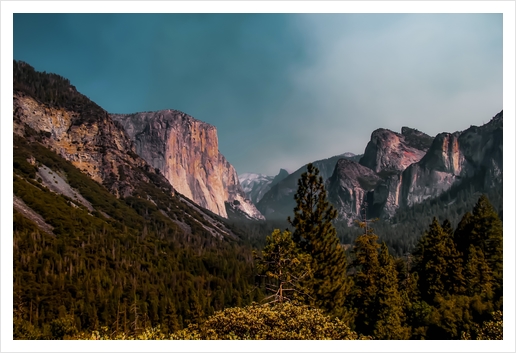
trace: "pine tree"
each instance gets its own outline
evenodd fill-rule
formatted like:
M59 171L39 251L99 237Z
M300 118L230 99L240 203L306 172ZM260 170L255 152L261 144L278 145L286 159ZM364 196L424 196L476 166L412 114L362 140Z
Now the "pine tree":
M288 218L289 222L294 229L293 240L302 251L311 257L312 276L304 284L305 290L313 299L311 303L337 316L343 316L345 300L349 290L346 274L346 260L345 253L336 235L336 230L332 223L337 216L337 212L326 199L326 192L323 180L317 168L310 163L307 167L307 171L303 173L298 181L298 189L295 195L296 205L294 212L294 219Z
M454 233L454 241L456 245L457 250L461 253L463 260L466 261L468 257L469 245L472 244L471 233L473 223L472 222L472 214L468 211L462 218L457 227Z
M502 296L503 282L503 225L496 212L485 195L482 195L477 202L472 213L466 213L460 222L454 235L457 247L463 254L463 260L469 269L469 277L468 281L475 283L479 283L480 279L472 277L474 272L487 278L492 277L493 281L492 286L498 301ZM489 268L485 268L484 260Z
M378 236L373 233L371 228L364 233L356 238L353 250L354 259L352 263L353 267L356 271L353 280L354 285L352 290L353 306L356 310L355 321L355 326L357 331L363 334L368 335L372 334L375 323L377 319L377 312L376 307L378 288L377 282L379 277L380 267L378 256Z
M286 230L282 233L279 229L275 229L271 235L266 238L266 244L259 258L256 254L258 273L268 279L269 283L266 284L266 289L273 294L265 299L275 302L282 302L294 299L304 300L307 295L300 284L310 275L310 259L308 255L299 251L292 239L290 231Z
M474 245L470 245L470 248L468 252L468 259L465 268L465 274L467 286L467 294L470 296L474 296L475 294L479 294L484 297L491 298L492 296L492 290L493 280L492 273L481 249L477 249Z
M491 269L494 280L494 289L501 297L503 286L503 225L496 212L485 195L482 195L479 199L473 210L473 214L472 218L473 226L471 232L472 239L478 239L478 245L484 254L488 265Z
M432 223L427 231L420 241L414 254L415 258L415 269L418 274L418 285L422 299L429 303L434 301L436 295L443 296L447 294L456 294L461 293L464 289L464 279L462 273L462 262L449 231L442 228L435 217Z
M379 267L377 283L377 302L378 312L373 335L377 339L408 339L410 336L410 328L404 326L405 319L404 306L404 301L398 288L397 273L394 260L389 254L387 246L383 243L380 250L379 259Z
M453 239L454 231L449 220L445 219L442 225L442 229L445 235L444 241L445 243L448 272L445 277L444 283L445 285L445 291L451 294L464 294L466 289L465 277L464 276L463 260L460 253L457 249L456 244Z

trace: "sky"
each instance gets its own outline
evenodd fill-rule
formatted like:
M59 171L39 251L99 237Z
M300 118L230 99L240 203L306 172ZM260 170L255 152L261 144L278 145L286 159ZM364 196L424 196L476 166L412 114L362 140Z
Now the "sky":
M472 125L481 125L502 110L502 14L18 14L13 17L13 59L27 62L37 70L56 73L69 79L76 88L110 113L129 113L167 109L177 109L217 127L220 151L240 174L248 172L276 175L282 167L292 172L309 162L348 152L362 155L373 130L384 127L400 133L402 125L412 127L431 135L462 130Z

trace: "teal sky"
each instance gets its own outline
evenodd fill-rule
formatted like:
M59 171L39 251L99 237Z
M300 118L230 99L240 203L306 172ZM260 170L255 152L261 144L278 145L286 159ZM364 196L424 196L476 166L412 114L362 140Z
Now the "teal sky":
M411 126L432 135L445 131L453 132L484 123L502 109L502 14L173 14L14 14L14 59L26 61L38 70L57 73L69 79L78 89L109 112L116 113L177 109L217 127L220 150L236 168L238 173L253 172L276 175L281 167L293 171L306 163L346 152L363 153L372 131L380 126L400 132L402 126Z

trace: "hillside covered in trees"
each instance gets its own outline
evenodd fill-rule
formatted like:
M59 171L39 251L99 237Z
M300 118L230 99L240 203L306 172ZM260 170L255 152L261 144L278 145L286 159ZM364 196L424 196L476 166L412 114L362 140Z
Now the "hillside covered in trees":
M440 223L436 218L427 226L412 255L405 257L392 257L385 242L380 243L369 221L359 223L361 231L349 253L339 242L332 221L336 214L326 200L326 193L316 168L310 167L299 181L295 217L289 220L295 232L275 230L266 240L266 247L254 254L255 265L239 269L257 273L255 290L245 280L246 274L234 271L240 267L227 262L225 267L215 266L221 254L228 260L237 256L238 247L207 248L195 254L191 247L176 237L161 239L152 236L158 224L150 223L145 237L117 231L107 226L82 231L75 229L68 235L57 237L42 233L19 214L15 215L15 272L15 308L14 337L20 339L370 339L503 339L503 232L501 220L485 195L481 196L471 211L464 214L456 229L446 220ZM20 196L29 189L41 200L48 198L30 183L18 181L17 191ZM223 290L221 298L211 283L224 286L225 278L234 295L229 298ZM156 250L158 254L170 251L169 263L156 262ZM83 217L78 211L71 216L79 225ZM56 205L55 214L60 215L58 200L47 200ZM221 281L215 278L218 273L223 275ZM177 289L185 296L178 298Z

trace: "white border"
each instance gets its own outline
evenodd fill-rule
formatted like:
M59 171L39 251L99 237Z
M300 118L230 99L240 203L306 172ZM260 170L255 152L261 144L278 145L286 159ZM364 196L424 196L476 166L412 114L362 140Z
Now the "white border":
M354 351L410 352L419 351L460 351L471 352L504 351L515 352L514 326L514 272L515 264L514 219L509 215L514 214L515 178L515 88L515 3L511 1L449 1L443 2L415 1L373 1L355 2L325 1L279 1L275 2L237 1L117 2L113 1L101 2L24 1L19 2L3 1L0 8L1 18L1 138L0 150L1 162L1 186L0 191L2 235L1 240L1 295L1 351L71 352L104 351L136 352L141 351L209 351L213 352L266 351L307 352L324 350L329 352ZM12 151L12 122L11 118L12 106L13 12L32 13L160 13L164 12L189 13L330 13L338 12L363 13L503 13L504 77L503 90L505 123L504 134L504 211L505 217L504 262L505 276L504 341L477 341L473 342L457 341L428 341L424 342L406 341L334 341L330 342L308 341L297 342L283 341L265 341L243 342L222 341L206 342L174 341L155 342L143 341L103 341L68 342L64 341L40 342L12 341L12 334L12 221L12 184L11 179Z

